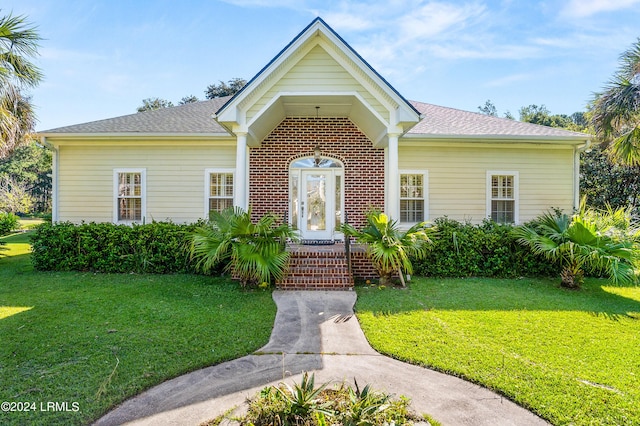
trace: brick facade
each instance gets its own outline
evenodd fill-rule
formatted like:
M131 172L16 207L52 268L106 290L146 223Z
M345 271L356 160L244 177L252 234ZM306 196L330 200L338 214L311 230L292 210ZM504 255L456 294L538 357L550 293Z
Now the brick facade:
M319 145L323 156L339 159L344 164L344 202L349 222L360 229L365 223L365 211L372 208L384 209L384 149L374 148L370 140L347 118L285 118L264 140L259 148L250 148L249 158L249 200L254 220L268 212L273 213L283 218L289 217L289 166L292 160L313 155L314 146Z

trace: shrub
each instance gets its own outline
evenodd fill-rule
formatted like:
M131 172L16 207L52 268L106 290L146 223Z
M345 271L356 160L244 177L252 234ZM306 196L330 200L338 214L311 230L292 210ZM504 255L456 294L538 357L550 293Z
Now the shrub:
M417 275L444 277L458 277L479 276L503 278L509 278L523 276L554 276L559 272L558 266L539 255L534 254L532 250L517 243L516 239L512 234L513 226L500 224L487 220L477 226L467 222L463 223L445 217L434 220L439 233L433 239L433 243L425 258L414 262L415 271Z
M410 410L408 399L401 396L398 400L386 393L375 391L368 385L361 390L356 381L355 388L344 384L331 390L326 383L314 388L314 376L305 372L300 384L289 385L282 383L278 386L272 386L265 388L255 397L247 401L249 406L246 414L239 418L226 413L202 424L211 426L222 424L227 419L233 419L239 425L267 426L278 425L315 426L326 425L412 425L416 423L439 425L427 415L418 415Z
M169 222L155 222L148 224L130 226L107 223L93 223L76 225L68 222L56 224L46 223L39 226L32 237L32 260L36 270L77 271L86 271L116 273L177 273L194 272L194 267L189 258L186 236L194 230L197 224L187 225L180 225Z
M19 218L14 214L10 212L0 212L0 236L6 235L15 230L19 229Z

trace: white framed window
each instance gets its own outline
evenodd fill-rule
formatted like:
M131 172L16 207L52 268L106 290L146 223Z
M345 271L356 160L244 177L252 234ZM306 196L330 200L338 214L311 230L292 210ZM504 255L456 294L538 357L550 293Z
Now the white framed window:
M487 171L487 182L486 180L487 193L486 197L487 201L487 217L492 220L498 223L518 223L519 219L519 173L516 171Z
M234 191L235 169L205 169L205 216L207 219L212 211L221 211L234 205Z
M400 207L399 211L400 215L400 223L404 223L409 224L422 222L428 219L428 199L427 195L428 181L428 171L412 171L404 170L400 171L399 182Z
M114 212L113 221L116 223L125 223L144 222L146 215L146 169L142 168L122 168L113 170L114 186Z

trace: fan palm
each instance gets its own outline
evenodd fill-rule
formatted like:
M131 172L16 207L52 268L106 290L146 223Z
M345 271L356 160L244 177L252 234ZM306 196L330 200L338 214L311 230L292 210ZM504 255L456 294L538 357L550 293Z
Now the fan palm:
M619 69L605 88L605 91L597 95L592 107L592 121L599 137L606 141L611 141L610 149L613 155L623 163L634 165L640 164L640 37L630 48L621 55Z
M251 222L251 211L245 211L239 208L232 207L219 212L212 212L209 224L198 228L192 233L190 251L193 258L197 260L197 267L206 273L221 263L227 263L227 268L232 270L235 276L239 278L243 286L263 282L270 283L282 279L288 264L289 254L285 249L286 239L295 239L296 235L292 228L287 224L276 225L277 217L268 213L255 223Z
M0 17L0 158L6 157L14 148L20 144L33 129L35 121L34 113L29 98L22 93L23 88L36 86L42 78L42 74L38 67L28 59L37 56L38 43L40 39L35 29L29 26L23 16L14 16L10 15Z
M396 221L392 220L384 213L373 211L367 214L367 225L360 231L348 224L343 224L342 229L346 236L354 236L358 242L366 244L368 254L374 266L380 277L380 284L386 284L390 282L394 274L398 273L404 285L403 273L412 274L413 270L411 258L421 259L427 255L428 245L432 242L429 236L435 231L435 227L429 227L425 221L414 225L406 231L400 231Z
M635 268L640 257L639 232L632 224L629 210L622 209L614 210L610 208L605 211L587 210L583 208L573 218L565 214L544 213L533 226L521 226L514 229L514 234L521 244L529 246L534 252L542 255L551 261L560 263L562 267L561 278L561 285L568 288L579 288L583 281L585 268L600 272L606 273L615 284L627 284L636 282Z

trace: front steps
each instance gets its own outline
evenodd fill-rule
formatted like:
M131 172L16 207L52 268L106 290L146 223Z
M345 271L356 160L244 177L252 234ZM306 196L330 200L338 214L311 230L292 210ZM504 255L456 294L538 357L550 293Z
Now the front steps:
M340 244L316 246L299 245L291 244L287 249L291 254L287 276L282 281L277 283L278 288L284 290L352 290L354 285L353 277L349 274L344 244Z

